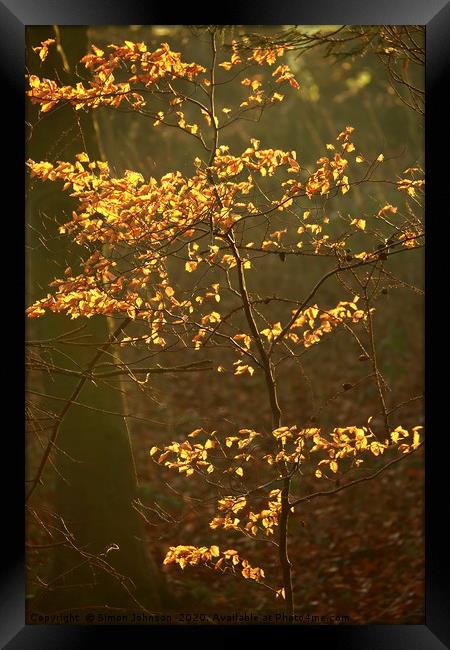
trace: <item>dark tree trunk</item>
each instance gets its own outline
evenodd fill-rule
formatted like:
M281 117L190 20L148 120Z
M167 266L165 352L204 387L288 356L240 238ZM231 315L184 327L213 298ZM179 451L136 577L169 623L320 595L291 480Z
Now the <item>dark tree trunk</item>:
M163 589L161 575L146 548L143 523L131 505L137 494L137 482L131 445L124 418L107 412L125 413L120 384L108 386L87 381L76 401L91 408L73 405L62 422L51 458L58 472L53 472L48 463L43 475L44 487L38 485L28 503L39 510L44 490L54 480L54 497L51 505L57 517L52 522L61 529L65 525L72 535L74 546L107 562L117 572L131 581L122 584L119 576L104 570L95 562L88 562L75 548L56 546L49 551L50 562L45 580L52 585L36 595L29 605L34 611L52 611L70 608L120 607L138 610L135 599L151 611L161 610ZM67 221L71 211L70 200L57 183L32 181L28 182L27 207L28 285L28 303L47 294L48 282L62 274L67 266L77 267L79 252L64 235L58 235L58 226ZM92 159L101 159L90 114L64 106L38 120L37 107L29 106L28 121L34 125L27 146L27 157L37 160L73 160L75 154L86 149ZM47 60L42 64L30 47L56 34L52 26L29 28L27 33L28 53L28 72L53 79L56 71L62 83L75 83L76 62L87 52L88 42L86 27L59 27L62 51L52 46ZM50 314L34 321L28 327L28 338L53 339L83 324L86 328L80 332L88 343L104 344L111 332L104 317L71 321L66 316ZM27 386L48 396L39 398L39 407L59 414L80 380L63 374L37 375L29 374ZM96 346L58 344L49 351L41 350L40 354L60 367L77 370L86 367L98 351ZM28 464L28 479L35 477L36 465L30 457ZM101 556L115 544L118 548Z

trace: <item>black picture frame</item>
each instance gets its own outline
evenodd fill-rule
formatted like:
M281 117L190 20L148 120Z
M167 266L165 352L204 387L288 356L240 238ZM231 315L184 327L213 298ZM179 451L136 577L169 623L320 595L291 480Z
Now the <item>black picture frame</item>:
M312 2L286 0L231 3L205 8L188 5L184 7L144 3L137 0L77 0L2 0L0 4L0 69L2 77L3 138L2 157L5 164L2 193L11 199L11 208L4 207L3 216L7 224L7 247L17 252L24 250L23 207L24 151L20 146L24 125L24 97L25 29L26 25L77 24L242 24L419 24L426 26L426 152L427 184L426 202L427 226L431 228L426 251L426 285L436 293L436 285L445 273L445 255L441 247L447 246L440 229L447 218L445 205L448 183L445 166L438 163L439 151L446 152L445 139L448 129L448 111L443 92L450 61L450 7L446 0L380 0L376 3L360 0L316 0ZM426 414L428 437L426 452L426 624L420 625L335 626L307 626L260 628L267 643L280 643L285 631L307 646L331 642L336 649L379 650L436 650L450 646L450 610L447 536L444 532L448 517L447 457L445 435L440 437L439 410L445 403L445 380L431 382L435 373L447 368L439 350L439 360L433 366L431 344L434 325L428 296L426 306L426 362L427 384ZM2 646L11 650L85 648L113 640L117 645L168 642L170 636L198 634L207 642L216 639L217 627L134 627L25 625L25 594L23 496L24 440L16 425L5 425L3 459L12 471L3 494L3 558L0 606L0 638ZM4 410L15 416L23 404L20 384L23 379L17 349L23 349L23 329L16 326L22 317L23 304L19 298L18 319L4 318L6 350L11 356L3 364L5 379L18 368L18 386L11 392ZM13 274L10 261L4 267L3 288L8 296L19 294L20 269ZM221 627L220 632L224 641L236 633L236 627ZM241 640L259 630L240 626L237 631ZM7 135L11 135L11 145L5 145ZM13 407L15 394L21 404ZM4 279L11 276L11 284Z

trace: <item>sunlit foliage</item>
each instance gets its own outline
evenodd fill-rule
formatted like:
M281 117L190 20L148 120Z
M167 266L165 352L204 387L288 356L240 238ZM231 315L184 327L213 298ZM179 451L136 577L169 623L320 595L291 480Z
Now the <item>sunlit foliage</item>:
M307 169L296 150L280 150L251 137L244 151L233 151L221 138L227 126L245 114L275 109L289 92L302 92L302 84L283 60L285 46L241 48L233 41L227 60L218 60L212 29L210 67L187 61L166 43L151 52L143 42L109 46L107 52L95 46L81 61L91 77L73 86L60 86L57 81L30 75L28 97L46 114L63 104L84 111L105 107L130 110L148 117L155 128L174 127L199 141L205 152L204 158L193 156L190 175L174 170L156 178L129 170L117 177L106 162L91 159L88 152L80 152L75 161L27 161L32 178L58 183L75 205L71 216L58 231L80 247L80 268L70 268L52 282L46 295L27 308L29 318L42 317L47 311L65 314L72 319L114 315L134 322L140 329L121 335L120 344L202 351L219 343L234 351L235 361L216 370L235 374L236 380L258 382L271 404L272 422L265 430L242 429L232 432L194 430L181 441L150 449L151 458L162 467L209 484L216 503L209 530L231 531L252 539L279 534L279 545L285 544L289 518L295 511L296 497L290 494L291 478L299 473L307 474L321 486L360 468L368 457L411 453L421 445L419 425L410 430L389 425L385 414L385 431L373 431L370 421L326 430L281 421L274 367L281 354L298 355L340 330L350 333L375 364L373 352L362 347L360 328L371 329L374 312L365 295L346 294L336 305L315 301L316 286L305 299L280 302L282 317L273 322L269 307L278 298L261 296L248 290L248 278L261 273L269 256L304 255L307 261L324 255L336 261L332 274L379 269L391 255L423 245L424 230L410 203L421 199L424 183L419 167L406 168L403 177L384 180L398 191L398 203L381 205L375 213L338 215L318 210L314 199L350 195L354 186L370 185L374 172L385 163L384 154L361 152L353 126L337 131L334 142L324 143L313 169ZM254 567L235 549L222 550L214 544L197 547L189 545L170 547L163 564L184 567L200 565L262 583L287 600L292 612L292 593L286 571L287 551L280 555L281 576L267 584L264 568ZM218 73L222 83L241 84L246 96L240 103L218 109L215 91L219 92ZM171 279L174 265L185 272L183 285ZM34 49L44 61L51 39ZM252 466L262 478L259 483L246 479ZM270 225L274 215L283 217L282 228ZM384 235L381 225L390 227L389 238ZM269 69L269 74L261 78L259 69ZM351 253L347 245L351 238L355 243ZM245 326L234 316L243 314ZM266 224L265 232L252 226Z

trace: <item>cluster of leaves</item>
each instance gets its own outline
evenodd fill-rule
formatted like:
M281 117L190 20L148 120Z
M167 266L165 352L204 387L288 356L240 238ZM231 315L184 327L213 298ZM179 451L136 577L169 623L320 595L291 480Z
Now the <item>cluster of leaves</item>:
M294 309L292 319L288 325L287 334L280 321L276 323L270 328L266 328L260 332L273 344L284 332L289 340L296 344L301 343L306 348L317 343L319 343L323 334L332 332L334 328L348 320L353 323L357 323L363 320L367 319L367 312L358 308L356 304L359 300L359 296L355 296L352 302L346 301L340 301L336 307L328 310L321 310L316 303L304 310ZM302 337L292 330L303 329ZM312 329L304 329L307 324Z
M237 266L237 257L230 252L226 237L235 224L266 214L274 209L284 210L299 192L300 182L288 180L289 192L275 201L266 209L257 208L252 201L242 201L246 194L255 189L256 181L252 175L241 181L228 180L241 173L257 171L270 176L280 167L298 173L295 152L260 150L258 141L252 141L252 145L239 158L225 155L223 146L219 148L210 168L203 168L197 159L197 172L192 178L185 178L180 172L168 173L158 181L152 177L146 182L141 174L129 171L121 178L112 178L107 163L89 160L86 153L79 154L75 163L28 162L32 175L42 180L63 181L63 186L79 203L70 221L60 227L60 233L70 235L78 245L108 246L111 252L108 256L97 249L84 261L81 272L75 276L71 268L65 269L66 278L54 280L55 293L38 301L28 309L28 316L35 317L44 314L46 309L57 312L65 312L72 318L97 314L126 313L129 317L151 322L151 328L147 341L162 345L165 341L158 332L170 311L172 321L185 323L195 308L212 296L217 300L219 287L188 299L177 297L168 279L167 260L175 246L186 251L185 271L192 273L202 262L211 267L220 264L226 270ZM271 233L271 239L262 241L260 247L249 241L244 246L245 268L251 268L251 252L280 247L278 241L287 233L287 229ZM302 237L296 244L296 248L303 247L303 236L319 234L325 225L306 223L312 212L304 211L297 231ZM419 244L422 233L409 226L397 236L404 247L413 247ZM315 343L320 332L328 331L337 315L334 311L321 314L323 325L310 336ZM318 255L321 243L335 250L344 250L344 238L327 245L329 234L313 240L314 250ZM419 179L401 179L399 189L413 195L424 183ZM205 238L204 223L212 223L215 241L201 249L198 240ZM332 166L343 163L339 157L339 162L330 163L329 174L346 185L348 178ZM352 255L355 260L368 261L378 259L380 252L362 252ZM118 260L124 256L124 246L136 263L129 263L129 268L118 268ZM201 316L202 324L210 324L221 320L215 312ZM396 213L397 208L389 204L378 211L378 217L386 220L386 212ZM355 219L350 222L356 229L365 230L365 220ZM307 179L306 188L317 182L317 170ZM329 192L329 181L328 177L322 179L322 188ZM206 329L201 329L195 340L199 346ZM277 332L274 326L265 332L269 338ZM217 183L210 183L211 173L217 176ZM156 288L154 295L148 296L149 286ZM335 309L339 309L351 303L342 303ZM302 325L298 319L294 327Z
M352 426L334 428L331 433L323 435L319 428L309 428L298 431L296 427L281 427L272 433L280 443L281 449L275 454L270 454L264 457L268 463L272 465L281 461L298 464L308 461L307 467L312 471L317 478L330 478L324 472L324 467L319 470L319 466L328 466L332 473L337 474L341 460L348 459L347 467L342 470L344 474L354 467L359 467L364 461L363 454L368 453L378 456L388 450L398 447L399 453L409 453L418 448L420 441L419 431L421 426L413 427L412 434L413 440L411 444L404 443L397 445L398 441L411 436L410 432L400 426L390 433L390 438L381 443L370 429L370 417L367 426L362 427ZM318 461L316 470L314 470L315 464L311 456L314 452L326 457Z
M385 66L390 85L396 96L409 108L423 116L424 110L424 94L423 83L417 80L417 74L422 72L425 64L424 27L419 25L385 25L381 26L353 25L344 25L337 28L305 28L300 26L286 27L282 33L276 37L254 34L245 36L240 43L242 50L255 47L268 48L282 45L301 54L308 52L315 48L321 48L326 56L335 61L364 56L370 51L374 52L381 63Z
M195 566L201 564L214 569L223 573L231 572L235 574L239 572L243 578L260 582L265 576L264 570L258 567L252 567L246 559L241 558L237 550L231 549L220 551L219 547L214 545L210 547L180 546L170 548L164 560L164 565L176 563L183 569L189 565Z
M298 429L296 425L280 427L272 431L276 452L261 456L271 466L280 467L280 461L290 464L297 470L299 466L307 463L307 470L318 478L327 477L318 467L326 464L335 475L339 470L339 459L348 459L351 463L344 471L360 466L364 461L363 455L369 453L377 457L386 450L397 449L404 454L413 452L420 445L420 426L413 427L411 433L400 425L391 431L388 438L381 442L370 427L370 417L366 427L351 426L334 428L330 433L321 432L321 428L313 427ZM173 442L161 449L154 445L149 452L153 458L159 453L157 463L190 477L194 474L205 479L216 470L224 475L233 474L242 478L245 472L241 464L259 462L261 457L258 453L257 438L265 438L264 434L250 429L240 429L237 435L220 436L215 430L208 434L201 429L196 429L188 437L192 438L204 433L207 437L204 443L192 443L187 439L182 442ZM241 496L236 499L228 497L232 502L219 501L219 510L227 509L234 514L246 506L245 498ZM412 442L407 444L404 440L412 435ZM318 454L316 464L310 454ZM270 493L270 497L277 496L280 490Z
M194 310L212 295L217 300L220 296L217 282L203 294L177 296L168 279L167 261L171 256L185 254L185 271L192 273L202 262L215 268L219 263L225 272L238 264L235 252L231 250L227 238L235 225L245 227L248 220L266 219L276 211L285 211L287 220L294 217L297 239L287 250L303 248L309 237L313 253L319 254L323 245L327 253L344 251L346 244L344 235L333 240L322 231L330 219L326 215L320 223L309 223L310 211L304 211L301 219L293 212L298 201L339 191L344 195L350 188L347 154L356 153L356 147L350 139L354 129L347 126L336 139L343 152L319 158L316 169L310 172L301 168L296 152L260 148L259 140L251 139L251 145L239 155L231 155L227 145L219 145L207 164L197 157L194 161L196 172L189 178L177 171L168 173L158 180L129 170L120 178L113 177L107 163L90 159L87 153L80 153L75 162L27 161L32 175L41 180L60 181L78 205L70 221L60 227L60 233L69 235L80 246L94 247L94 253L83 262L81 273L75 274L71 268L66 269L65 278L54 281L55 292L31 306L28 311L30 317L42 316L47 310L66 313L72 318L102 314L121 313L148 323L150 331L144 336L145 342L165 346L166 339L161 332L165 324L185 326ZM208 71L201 65L182 62L180 54L171 50L166 42L151 53L145 44L126 41L123 46L110 45L108 55L95 46L81 61L93 75L88 87L82 84L61 87L54 81L31 75L29 96L45 113L64 100L78 109L108 105L118 108L124 100L141 110L146 102L131 89L137 85L166 100L177 120L176 124L166 122L164 112L158 110L156 124L170 124L197 136L198 124L188 124L179 108L185 102L200 113L217 136L219 125L215 109L182 92L180 82L196 83L195 78ZM220 64L221 68L245 71L252 65L273 65L284 53L284 47L254 48L245 58L233 42L231 61ZM250 253L281 249L281 240L289 236L287 227L274 232L260 242L242 242L245 269L251 268ZM287 64L277 66L272 74L277 84L286 82L296 90L298 86ZM398 233L398 240L410 248L418 244L421 234L417 228L410 227ZM246 77L240 82L254 93L245 102L260 102L262 90L258 75L252 79ZM397 182L398 189L412 196L423 187L423 180L404 178ZM272 178L276 175L282 194L274 198L270 185L263 189L257 176ZM201 326L221 321L217 312L198 315ZM377 258L375 253L363 251L354 255L355 260L368 261ZM366 219L356 218L349 223L355 230L366 230ZM205 75L199 82L207 94L211 89L211 78ZM202 327L193 339L197 350L207 329ZM117 82L114 74L131 73L125 82ZM42 59L50 42L46 41L37 50ZM247 199L250 194L259 196L259 204ZM365 157L358 153L355 163L363 162ZM199 242L209 237L211 241L201 247ZM375 166L371 162L365 177ZM327 149L335 150L335 145L328 144ZM149 295L149 287L155 288L153 295ZM380 154L375 165L384 159ZM227 120L230 110L224 109ZM311 336L316 342L318 332Z
M75 86L58 86L53 80L41 79L35 75L30 75L29 82L31 88L28 94L32 102L39 104L41 112L46 113L62 102L72 104L76 110L84 108L96 108L103 106L119 107L125 100L129 108L138 109L145 105L145 101L141 94L133 91L133 86L141 84L146 87L156 83L167 76L171 78L185 78L190 80L206 70L201 66L196 64L182 62L179 53L172 52L166 42L153 52L148 52L146 44L127 41L123 46L110 45L111 52L107 57L101 49L93 46L93 53L85 56L81 61L87 69L93 70L93 77L87 86L80 82ZM129 68L130 75L124 83L116 81L115 72L124 68ZM40 53L48 50L42 43Z
M322 432L320 428L312 427L299 429L296 425L279 427L271 432L275 452L262 456L257 441L268 437L262 433L247 429L240 430L237 435L220 435L215 431L208 433L201 429L193 430L183 442L174 442L160 449L155 446L149 452L156 462L187 476L194 476L204 480L224 494L227 488L222 479L229 475L228 488L232 488L235 494L222 496L217 500L216 513L209 525L212 530L236 531L247 537L258 538L262 536L273 535L279 523L281 508L281 489L272 489L266 492L267 488L282 477L281 472L284 467L292 475L300 471L313 478L333 481L336 476L344 477L363 463L367 455L378 456L395 450L402 454L408 454L416 450L421 444L420 435L421 426L415 426L410 431L399 425L389 433L389 437L382 441L378 440L371 428L369 419L367 426L336 427L330 432ZM203 564L210 568L212 558L220 555L216 546L197 548L190 546L170 547L164 564L177 563L183 568L189 564ZM262 486L244 487L244 473L243 464L258 464L263 460L274 469L272 479ZM257 504L266 499L266 505L260 511L253 511L252 498ZM204 442L191 443L188 438L196 438L200 435L207 437ZM211 475L214 471L222 476L212 483ZM220 568L224 562L220 563L213 568ZM232 561L238 564L239 556ZM295 500L290 510L294 511Z

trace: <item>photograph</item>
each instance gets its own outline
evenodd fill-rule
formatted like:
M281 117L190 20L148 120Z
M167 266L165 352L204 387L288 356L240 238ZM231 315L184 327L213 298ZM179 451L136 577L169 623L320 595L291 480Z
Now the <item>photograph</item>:
M28 625L310 626L425 625L425 223L425 25L397 24L266 24L222 25L32 24L25 26L25 394L26 428L25 620Z

